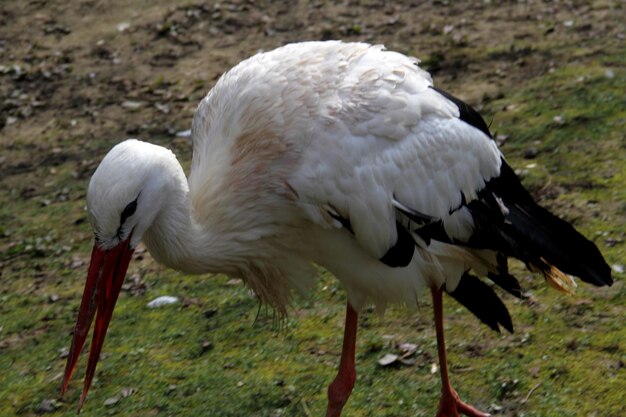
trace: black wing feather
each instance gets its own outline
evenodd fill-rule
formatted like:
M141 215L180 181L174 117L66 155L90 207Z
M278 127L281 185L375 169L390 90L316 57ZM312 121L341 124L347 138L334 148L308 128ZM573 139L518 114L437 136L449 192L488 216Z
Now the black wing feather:
M397 241L380 259L380 261L391 267L404 267L408 265L412 259L415 248L415 241L409 232L398 222L396 222L397 234Z
M471 202L467 206L473 216L475 224L475 232L469 242L471 246L496 250L508 256L513 256L534 267L543 270L552 265L565 273L580 277L583 281L599 286L612 285L611 270L595 244L584 237L567 222L554 215L544 208L536 204L510 167L502 160L501 172L499 176L490 180L479 194L479 199ZM503 204L505 211L501 212Z
M454 299L464 306L485 324L495 331L500 332L500 325L512 333L513 329L512 320L507 308L497 295L492 288L483 282L478 278L466 272L462 277L456 289L449 293Z
M459 119L469 124L485 133L488 137L492 137L487 124L479 113L472 107L466 103L443 90L437 88L433 86L430 87L446 98L451 101L458 107L460 115L459 114Z

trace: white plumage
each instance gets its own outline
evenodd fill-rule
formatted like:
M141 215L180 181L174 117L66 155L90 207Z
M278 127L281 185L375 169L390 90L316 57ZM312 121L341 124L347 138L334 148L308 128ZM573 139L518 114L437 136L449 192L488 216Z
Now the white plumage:
M351 301L358 309L367 298L382 305L388 301L413 304L428 279L442 280L444 270L434 277L421 271L428 264L418 257L408 268L391 272L377 261L396 241L394 198L415 210L445 220L446 229L455 237L467 238L472 228L472 221L463 210L450 216L449 211L461 205L461 193L471 199L488 179L498 174L501 156L494 142L482 132L459 120L459 110L455 105L432 89L430 76L418 67L416 60L377 46L336 42L291 44L241 62L223 77L200 104L193 122L194 156L189 183L194 211L200 223L242 226L253 240L283 233L287 224L303 235L281 247L269 257L276 268L281 260L291 259L283 268L292 268L295 258L307 263L312 260L328 268L348 286ZM329 212L350 220L354 235L349 237ZM267 252L271 245L260 241L259 253ZM327 249L338 245L343 256ZM285 270L285 276L293 277L294 273Z
M120 286L132 250L142 239L156 261L189 273L225 273L243 278L262 300L284 312L294 288L307 292L314 282L313 263L326 267L346 286L349 302L344 350L339 375L329 390L328 416L338 416L354 383L354 342L357 312L368 301L382 308L393 301L413 305L426 289L431 289L440 312L441 288L453 293L469 269L481 275L510 277L497 253L519 257L549 279L568 280L553 264L569 273L577 273L579 265L571 266L548 241L546 255L516 246L515 239L533 240L521 231L506 225L518 214L543 223L555 222L562 234L570 230L535 206L505 164L482 119L463 103L434 88L429 74L418 67L418 60L363 43L313 42L288 45L247 59L225 74L199 105L192 124L193 159L188 181L174 155L165 148L130 139L112 148L94 174L88 189L88 210L97 239L64 382L65 390L98 304L98 319L82 401L87 391L117 295L116 291L88 289L100 285ZM485 416L454 397L445 374L443 391L461 412L475 416ZM483 224L485 212L501 223L495 230ZM610 283L603 269L595 283ZM510 319L507 313L497 319L506 327ZM439 416L458 415L441 407ZM508 196L509 184L521 197ZM596 276L584 271L579 274L593 281ZM513 293L520 288L505 282Z

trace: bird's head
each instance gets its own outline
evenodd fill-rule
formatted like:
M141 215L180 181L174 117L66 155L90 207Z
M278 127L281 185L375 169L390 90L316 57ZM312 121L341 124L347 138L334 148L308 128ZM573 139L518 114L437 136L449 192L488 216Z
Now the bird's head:
M96 317L87 370L79 407L82 406L91 382L108 327L133 252L144 234L152 224L164 204L167 194L169 177L163 174L163 168L171 165L176 157L165 148L132 139L118 144L105 157L91 178L87 193L88 215L95 235L95 239L86 281L60 394L65 392L88 334L92 321Z
M97 246L107 251L130 239L130 247L135 248L160 211L167 196L166 193L171 177L162 173L173 164L178 164L172 152L162 147L130 138L112 148L102 161L91 178L87 192L87 206L89 219L94 232Z

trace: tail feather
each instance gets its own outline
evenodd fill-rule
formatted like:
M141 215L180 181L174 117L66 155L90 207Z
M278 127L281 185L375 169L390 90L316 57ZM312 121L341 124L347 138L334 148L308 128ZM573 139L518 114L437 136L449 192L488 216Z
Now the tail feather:
M540 259L532 264L544 271L552 266L565 273L577 276L584 281L597 286L611 285L612 281L610 268L603 258L596 245L577 232L570 224L552 214L545 209L533 203L524 205L516 204L512 205L507 217L516 233L520 235L525 243L534 247ZM547 262L548 268L544 267Z
M469 244L496 250L507 256L513 256L523 261L533 270L540 270L549 282L561 282L568 293L572 288L564 274L574 275L591 284L601 286L612 285L611 270L594 243L585 238L568 223L537 204L523 187L510 167L503 160L500 176L489 181L484 189L480 192L480 198L471 202L468 206L475 220L476 230Z
M523 298L521 287L518 280L513 276L508 273L499 273L497 274L489 272L487 276L494 283L506 291L510 294L518 298Z
M511 168L502 160L500 175L488 181L476 198L463 206L469 211L474 221L474 230L469 240L459 240L448 235L442 220L435 220L425 224L421 214L403 207L397 207L404 215L416 222L419 226L411 231L413 238L423 242L428 248L428 252L439 258L451 257L481 276L485 275L504 290L519 298L524 297L518 280L508 272L507 257L514 257L524 262L531 271L543 273L548 285L571 295L577 287L571 275L577 276L584 281L597 286L612 285L611 270L594 243L584 237L571 225L537 204L523 186ZM467 271L461 274L460 280L446 281L446 287L455 289L447 292L493 330L500 331L500 325L512 333L513 327L509 312L492 288Z
M495 331L500 332L500 325L513 334L513 326L511 317L506 307L491 287L483 282L478 278L466 272L463 275L458 285L454 291L448 292L452 297L464 306L485 324Z
M497 272L489 272L487 275L490 280L509 293L518 298L522 298L523 296L519 280L509 273L508 269L507 258L501 254L496 254Z

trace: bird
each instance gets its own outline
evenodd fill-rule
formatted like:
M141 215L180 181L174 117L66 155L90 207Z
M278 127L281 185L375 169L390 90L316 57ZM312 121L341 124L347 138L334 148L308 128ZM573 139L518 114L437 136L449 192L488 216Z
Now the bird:
M492 329L514 331L510 314L488 281L517 297L523 296L519 282L508 270L507 259L516 258L558 290L571 293L577 285L572 276L597 286L612 285L611 271L596 245L577 232L572 225L537 204L506 161L482 116L472 107L433 84L430 74L421 68L417 59L376 45L338 41L315 41L289 44L251 56L223 74L199 104L192 121L192 161L188 178L171 150L136 139L123 140L108 152L92 175L87 190L87 209L95 240L61 388L62 396L66 391L95 317L95 322L79 409L83 406L133 251L141 241L156 261L168 267L191 274L225 274L242 279L261 301L285 315L295 294L312 292L316 279L316 266L324 267L340 281L348 294L342 351L337 375L328 387L326 417L340 417L356 382L355 353L359 313L371 304L381 311L393 303L414 307L426 293L432 296L442 390L436 417L484 417L489 415L464 402L453 388L448 374L443 326L443 292L450 295Z

